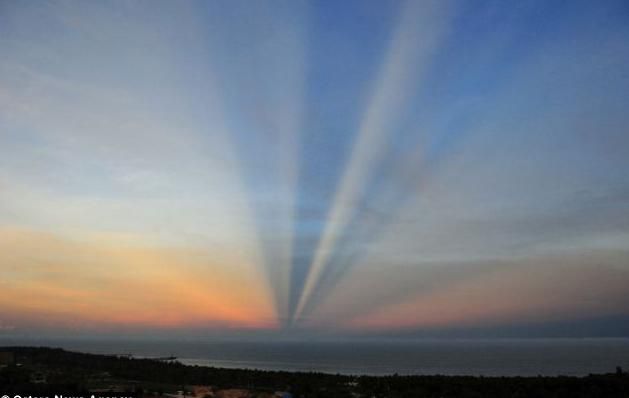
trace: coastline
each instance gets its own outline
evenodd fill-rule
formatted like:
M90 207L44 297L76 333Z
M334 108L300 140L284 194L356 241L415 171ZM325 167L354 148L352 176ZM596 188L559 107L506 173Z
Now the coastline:
M629 395L629 375L619 368L608 373L583 376L528 376L502 377L425 375L405 376L398 375L380 376L357 375L353 376L312 372L299 372L232 369L184 365L176 361L165 361L73 352L47 347L0 347L0 358L4 362L0 371L0 386L4 393L35 393L61 391L132 393L136 396L171 397L179 395L191 398L226 397L242 397L253 398L272 397L278 392L286 393L285 397L413 397L417 396L438 397L493 396L580 397L592 396L623 397ZM200 390L205 391L204 395L194 395Z
M49 346L58 347L71 351L110 355L131 355L137 358L147 358L175 356L184 364L227 368L275 371L316 372L334 374L384 376L396 373L402 375L424 375L439 374L453 376L583 376L593 373L603 373L611 371L618 365L629 369L629 339L523 339L481 340L477 339L435 340L327 342L323 341L262 342L258 341L229 341L112 339L26 339L0 339L0 346Z

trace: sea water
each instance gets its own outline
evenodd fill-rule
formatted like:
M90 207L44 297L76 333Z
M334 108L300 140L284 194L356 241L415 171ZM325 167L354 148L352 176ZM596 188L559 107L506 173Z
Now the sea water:
M614 372L617 365L629 370L629 339L546 339L440 340L297 342L205 341L191 341L99 339L16 339L0 338L0 346L13 345L29 345L58 347L75 351L103 354L130 354L136 357L161 357L174 356L184 364L216 367L318 372L349 374L383 375L396 373L403 375L467 375L502 376L569 375L580 376L589 374Z

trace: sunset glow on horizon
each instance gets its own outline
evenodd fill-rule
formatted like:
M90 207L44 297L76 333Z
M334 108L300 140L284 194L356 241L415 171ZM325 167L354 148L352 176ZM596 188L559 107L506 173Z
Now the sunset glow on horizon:
M528 325L552 325L554 335L572 334L562 323L581 324L582 335L615 334L613 319L629 319L629 44L629 9L624 1L527 1L516 4L498 1L217 1L100 2L94 1L2 2L0 9L0 335L99 333L109 335L159 332L167 336L208 335L354 336L419 335L425 332L518 329L525 335Z

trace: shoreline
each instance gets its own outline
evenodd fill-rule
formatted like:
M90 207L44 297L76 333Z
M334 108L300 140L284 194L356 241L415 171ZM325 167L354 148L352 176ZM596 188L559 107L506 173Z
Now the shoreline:
M580 376L609 372L617 366L629 368L629 339L568 339L490 340L428 340L385 342L376 341L332 342L296 342L204 341L97 339L84 340L64 339L0 339L0 346L54 346L70 351L107 355L122 354L142 358L167 357L176 356L183 364L225 368L274 371L309 372L350 375L388 376L396 373L401 375L496 376Z
M593 396L623 397L629 395L629 375L619 368L608 373L583 376L496 376L396 375L380 376L331 374L316 372L300 372L233 369L185 365L179 362L82 353L47 347L0 347L0 385L4 392L37 392L58 390L69 391L98 391L131 392L145 396L169 397L183 390L185 398L202 398L230 396L250 398L264 398L277 391L285 392L292 397L378 397L387 398L420 396L433 397L497 396L510 397L519 394L526 396L580 397ZM202 388L213 393L200 396L192 395L193 390ZM222 391L232 391L234 395L224 395Z

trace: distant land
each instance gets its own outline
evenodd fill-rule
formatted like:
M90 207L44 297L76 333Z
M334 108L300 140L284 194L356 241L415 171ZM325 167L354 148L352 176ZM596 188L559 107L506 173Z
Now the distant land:
M59 393L118 393L129 392L139 397L190 398L229 398L354 397L394 398L401 397L629 397L629 374L619 367L609 373L584 376L523 377L421 376L355 376L318 373L232 369L184 365L170 358L140 359L122 355L101 355L72 352L57 348L39 347L0 347L0 394L41 395Z

